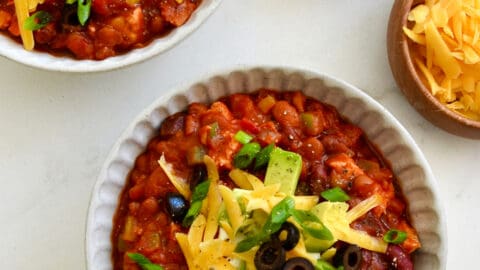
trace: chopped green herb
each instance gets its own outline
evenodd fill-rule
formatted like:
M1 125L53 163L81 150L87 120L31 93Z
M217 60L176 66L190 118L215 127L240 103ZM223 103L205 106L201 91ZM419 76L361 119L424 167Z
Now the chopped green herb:
M325 199L332 202L344 202L349 200L351 198L339 187L334 187L336 188L329 189L322 192L321 191L321 196Z
M264 240L259 237L261 235L255 235L244 239L237 244L234 251L238 253L246 252L255 246L260 244L260 243Z
M251 142L253 143L249 143L245 144L235 156L234 159L234 165L236 168L243 169L248 167L253 161L256 155L260 152L261 146L256 142Z
M201 183L196 186L193 192L191 204L189 209L183 220L182 224L185 228L186 227L190 226L198 215L199 214L202 207L202 202L206 197L208 193L210 182L209 180L208 180Z
M336 268L329 263L327 262L322 260L318 260L315 265L315 270L336 270Z
M273 144L269 144L269 145L263 148L255 157L254 171L255 170L257 170L267 165L269 161L271 152L272 152L275 147L275 145Z
M236 140L242 144L246 144L250 142L253 138L254 137L245 132L241 130L237 132L234 137L235 139Z
M388 243L396 244L400 244L404 242L407 238L407 233L403 231L394 229L391 229L384 235L383 240Z
M37 11L25 20L23 25L23 29L32 31L40 29L46 26L52 19L53 18L51 14L45 11Z
M200 183L196 186L192 195L192 202L197 201L202 201L207 196L210 184L210 181L208 180Z
M295 202L293 198L291 197L286 197L281 201L273 207L269 218L270 219L272 223L279 224L283 224L288 218L291 214L291 210L294 210Z
M139 253L127 253L127 255L130 259L134 261L139 265L142 270L163 270L164 268L162 266L152 263L148 258L143 255Z
M302 228L306 232L312 236L318 239L325 240L333 240L333 236L331 232L320 220L315 214L309 211L293 209L290 211L292 216Z
M82 26L85 25L85 24L88 19L90 15L91 7L92 0L78 0L77 5L77 14L79 21Z
M294 209L295 203L294 199L291 197L286 197L276 205L272 209L272 210L263 227L261 232L257 234L247 238L239 242L235 248L235 252L241 253L249 250L253 247L261 244L269 239L271 235L275 233L280 229L282 225L291 215L291 210Z

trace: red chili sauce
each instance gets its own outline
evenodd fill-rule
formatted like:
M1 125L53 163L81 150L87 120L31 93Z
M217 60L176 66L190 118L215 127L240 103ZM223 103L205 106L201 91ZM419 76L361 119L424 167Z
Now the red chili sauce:
M308 97L300 92L281 92L264 89L251 94L236 94L224 97L210 105L195 103L189 105L186 111L172 115L164 121L157 136L149 142L147 150L138 157L120 199L120 205L114 218L114 228L112 233L114 269L140 269L126 256L126 252L140 252L153 262L162 265L167 269L187 269L186 263L174 236L175 232L188 230L173 222L165 210L165 194L176 191L157 161L163 153L167 162L172 164L177 175L190 180L193 173L195 156L194 149L202 148L216 162L222 184L234 186L227 173L233 168L233 158L242 145L233 138L239 129L254 135L254 140L264 146L273 143L283 149L299 153L302 157L303 167L296 194L316 194L333 187L341 187L352 198L348 201L351 207L374 194L378 194L388 201L385 209L376 208L353 223L352 228L365 231L371 235L380 237L391 228L401 229L409 234L407 240L401 245L390 245L386 255L362 249L362 269L410 269L404 265L411 264L410 253L420 247L417 235L408 220L405 201L389 166L369 142L361 129L343 119L333 107ZM260 171L247 170L263 179L264 169ZM336 247L341 249L346 243L337 242Z
M77 4L70 5L64 0L46 0L43 4L38 5L37 10L47 11L54 18L44 28L34 31L35 49L48 52L55 55L72 55L78 59L92 59L99 60L125 53L133 49L145 47L155 38L168 34L171 30L184 24L199 5L202 0L185 0L181 1L171 0L92 0L91 13L90 17L84 26L80 25L77 16ZM0 0L0 32L4 32L21 43L18 21L15 14L14 0Z

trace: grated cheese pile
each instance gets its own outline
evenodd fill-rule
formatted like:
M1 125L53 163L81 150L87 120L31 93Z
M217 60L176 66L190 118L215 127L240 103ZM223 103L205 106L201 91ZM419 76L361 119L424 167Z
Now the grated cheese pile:
M473 120L480 120L480 0L426 0L424 4L418 5L409 12L408 19L412 24L411 28L403 27L404 33L412 40L411 51L413 62L424 77L424 82L438 100L452 110Z

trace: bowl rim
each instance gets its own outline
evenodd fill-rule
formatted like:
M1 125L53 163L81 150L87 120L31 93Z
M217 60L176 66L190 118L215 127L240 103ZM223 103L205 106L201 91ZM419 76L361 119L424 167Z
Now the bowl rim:
M85 73L106 71L113 70L129 66L144 61L164 52L169 50L197 29L213 12L218 7L222 0L202 0L201 4L194 12L184 25L174 29L165 36L153 39L148 45L142 48L133 49L126 53L101 60L79 60L65 56L54 56L49 53L36 51L37 50L29 51L25 50L22 45L11 38L4 33L0 34L0 55L8 59L12 60L30 67L51 71L78 73Z
M90 253L92 237L91 237L95 222L94 211L99 201L100 188L106 179L109 167L116 159L120 153L119 151L122 143L132 138L133 133L137 124L147 119L152 112L179 94L185 93L192 87L201 83L206 83L210 80L219 77L227 76L237 72L246 72L254 70L260 70L266 73L270 71L278 71L288 74L292 74L299 73L308 78L318 78L326 82L330 86L337 86L346 90L354 98L360 99L366 103L375 111L382 114L385 118L385 122L391 125L412 152L415 160L424 171L425 175L425 184L432 193L434 197L432 208L438 216L438 233L441 240L438 249L438 269L445 270L448 250L448 242L446 218L445 210L442 203L439 198L439 188L431 168L419 147L407 130L391 113L378 102L360 89L349 83L325 73L315 71L311 69L294 67L285 65L264 65L260 66L248 65L243 65L207 72L195 79L182 83L157 97L154 101L134 117L132 121L116 140L103 164L93 187L89 203L87 217L85 224L85 257L87 269L94 269L90 264L91 262Z
M412 60L409 49L408 40L404 33L401 37L400 43L402 55L406 60L406 64L410 74L421 93L444 115L450 119L464 125L479 129L480 133L480 121L470 119L448 108L437 99L425 85L421 80L416 68L415 67ZM401 0L403 4L402 10L405 10L401 17L401 27L406 26L407 22L408 13L414 5L420 4L418 0Z

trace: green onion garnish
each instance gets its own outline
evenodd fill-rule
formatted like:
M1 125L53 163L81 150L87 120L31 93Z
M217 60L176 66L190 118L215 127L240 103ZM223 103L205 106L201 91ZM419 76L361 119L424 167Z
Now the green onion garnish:
M165 269L161 266L153 263L147 258L143 255L139 253L127 253L127 255L130 259L134 261L139 265L142 270L162 270Z
M240 253L245 252L249 250L255 246L258 245L264 241L266 240L261 236L263 235L253 235L255 236L251 236L244 239L237 244L235 248L235 252Z
M336 188L329 189L322 192L321 191L321 196L325 199L332 202L344 202L349 200L351 198L339 187L334 187Z
M234 159L234 165L236 168L243 169L248 167L253 161L255 157L260 151L261 147L258 143L254 142L253 143L249 143L245 144L235 156Z
M186 227L190 226L198 215L199 214L202 207L202 202L206 197L208 193L210 182L211 181L207 180L197 185L193 191L191 204L189 209L183 220L182 224L185 228Z
M246 144L250 142L253 138L252 136L245 132L241 130L237 132L234 137L235 139L236 140L242 144Z
M329 263L323 260L318 260L315 265L315 269L318 270L337 270L336 268Z
M92 1L90 0L78 0L77 5L77 14L79 21L82 26L85 25L85 24L88 19L90 15L91 5Z
M46 26L52 19L52 18L51 14L45 11L37 11L25 20L23 25L23 29L32 31L40 29Z
M254 171L255 170L257 170L267 165L269 161L271 152L272 152L275 147L275 145L274 144L270 144L262 149L255 157Z
M403 231L394 229L391 229L384 235L383 240L388 243L396 244L400 244L404 242L405 241L407 237L407 233Z
M310 211L291 209L290 212L292 216L302 228L305 232L309 234L315 238L323 240L333 240L333 236L331 232L320 220L317 216Z
M273 207L271 212L262 228L261 232L255 235L249 237L239 242L235 248L235 252L239 253L247 251L254 247L254 246L259 245L268 240L272 234L276 233L280 229L282 225L291 215L291 210L293 210L295 206L295 200L291 197L286 197L276 205Z

